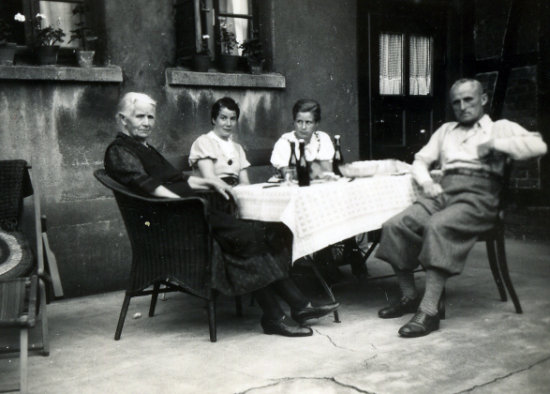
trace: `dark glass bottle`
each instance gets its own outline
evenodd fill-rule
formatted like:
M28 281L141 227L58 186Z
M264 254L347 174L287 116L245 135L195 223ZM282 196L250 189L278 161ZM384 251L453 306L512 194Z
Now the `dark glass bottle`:
M303 139L299 139L299 147L300 157L298 161L297 172L298 182L299 186L310 186L310 166L306 159L305 152L305 142Z
M334 174L342 176L341 171L340 173L339 166L343 164L344 164L344 159L341 151L340 136L341 135L335 135L334 138L334 144L335 152L332 163L333 170Z
M289 169L296 169L298 162L298 160L295 151L295 142L289 141L290 145L290 154L289 163L288 165Z
M298 161L295 150L295 142L291 141L289 141L290 147L290 154L287 172L286 173L285 180L296 180L297 178L297 171Z

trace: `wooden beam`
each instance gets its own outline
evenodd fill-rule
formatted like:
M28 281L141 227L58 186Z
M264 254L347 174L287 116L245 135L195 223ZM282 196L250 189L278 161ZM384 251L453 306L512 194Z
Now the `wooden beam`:
M539 23L539 55L537 67L537 129L542 133L545 140L548 143L550 139L550 111L547 109L550 108L550 14L550 3L546 1L541 1L537 3L538 8L537 12ZM548 154L541 159L541 182L542 190L541 203L547 206L550 199L550 159Z
M504 33L503 42L499 62L498 73L494 91L490 114L493 119L499 119L502 115L502 113L508 80L511 68L510 60L513 49L517 40L519 22L523 7L529 2L522 0L512 0L508 13L506 27Z

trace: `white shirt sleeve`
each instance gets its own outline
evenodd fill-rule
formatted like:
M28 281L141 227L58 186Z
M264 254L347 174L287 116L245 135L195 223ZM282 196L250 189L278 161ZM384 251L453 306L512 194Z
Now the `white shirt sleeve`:
M493 123L494 149L507 154L515 160L524 160L543 155L547 152L547 146L538 132L529 132L517 123L506 120L500 120Z
M271 156L270 161L273 166L278 169L282 167L287 167L289 162L290 156L290 145L289 141L282 137L275 143Z
M431 137L427 144L417 153L415 155L415 159L412 165L411 173L413 177L420 186L427 181L433 181L429 173L429 168L432 163L439 160L443 137L444 137L446 128L449 124L445 124L438 129Z

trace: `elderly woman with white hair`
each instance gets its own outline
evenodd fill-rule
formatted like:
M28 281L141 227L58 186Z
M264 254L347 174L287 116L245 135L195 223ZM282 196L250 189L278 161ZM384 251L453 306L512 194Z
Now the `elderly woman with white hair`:
M265 333L294 337L312 335L312 329L304 325L307 320L327 315L340 305L336 303L318 306L313 306L289 278L290 254L289 248L290 232L283 232L282 226L268 230L268 224L241 221L220 211L211 209L209 219L215 240L222 252L213 267L213 287L222 293L228 295L238 295L252 292L263 312L261 324ZM121 101L116 115L122 130L106 150L104 163L106 172L117 181L144 195L166 198L176 198L193 195L195 190L209 188L215 190L228 199L232 196L231 187L218 178L203 178L186 175L176 169L155 149L147 143L155 125L156 102L144 93L132 93L125 94ZM276 293L290 305L291 316L299 325L292 324L283 311L276 298Z

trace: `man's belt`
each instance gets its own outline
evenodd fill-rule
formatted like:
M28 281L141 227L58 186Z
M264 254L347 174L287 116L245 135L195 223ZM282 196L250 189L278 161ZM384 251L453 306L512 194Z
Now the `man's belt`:
M502 183L502 176L498 174L491 172L479 169L457 168L451 168L453 169L448 169L444 171L444 175L461 175L477 177L496 180Z

